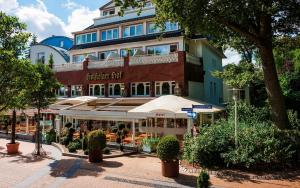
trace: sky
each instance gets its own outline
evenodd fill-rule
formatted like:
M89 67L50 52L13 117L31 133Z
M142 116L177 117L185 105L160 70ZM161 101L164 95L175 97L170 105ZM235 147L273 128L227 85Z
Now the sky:
M37 35L38 41L42 40L53 35L59 35L72 37L72 32L79 31L93 24L93 18L100 17L99 8L103 5L110 1L108 0L0 0L0 10L10 15L13 15L19 17L19 19L27 24L27 30L33 34ZM225 54L228 58L223 60L223 65L230 63L236 63L239 61L240 57L235 51L231 50L226 50Z

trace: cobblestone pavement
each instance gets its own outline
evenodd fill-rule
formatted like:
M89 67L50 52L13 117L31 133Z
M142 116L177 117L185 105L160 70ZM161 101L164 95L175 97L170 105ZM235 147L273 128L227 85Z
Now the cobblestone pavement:
M67 188L78 188L87 186L91 188L95 187L114 188L149 187L165 188L178 187L195 187L196 177L197 174L189 174L181 171L179 178L174 179L162 177L160 171L160 162L158 158L142 155L138 155L108 159L99 164L90 164L87 160L61 156L60 152L52 146L43 145L43 149L48 153L47 157L39 158L32 157L31 153L34 149L34 144L27 142L21 142L20 147L21 154L10 156L5 154L6 150L5 145L9 140L0 139L0 188L13 187L24 188L22 187L39 188L54 188L58 187ZM300 187L300 182L295 180L281 181L258 181L254 182L248 181L233 181L221 179L212 176L211 181L215 188L228 187Z

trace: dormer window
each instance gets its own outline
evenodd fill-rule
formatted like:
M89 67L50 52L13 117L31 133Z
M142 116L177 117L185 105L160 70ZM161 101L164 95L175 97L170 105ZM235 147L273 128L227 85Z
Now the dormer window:
M105 16L114 15L115 13L115 9L112 9L108 10L103 10L103 11L102 15Z

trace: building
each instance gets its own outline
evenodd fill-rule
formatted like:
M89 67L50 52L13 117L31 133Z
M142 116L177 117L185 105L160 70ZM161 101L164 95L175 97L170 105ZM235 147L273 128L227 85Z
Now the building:
M93 96L102 97L157 97L163 95L175 94L175 90L182 95L216 104L222 104L222 81L211 76L210 73L213 70L222 70L222 63L223 53L212 47L207 39L200 35L187 39L182 34L182 30L178 24L167 22L161 39L162 30L155 27L153 20L155 13L155 7L149 2L143 10L141 14L137 15L137 9L128 9L125 13L123 17L118 16L119 7L115 6L113 0L99 9L100 11L100 16L94 19L94 24L83 30L74 33L74 46L69 50L71 63L68 65L58 65L54 67L58 79L64 86L59 93L61 97Z
M61 36L54 36L47 38L40 42L30 47L30 58L32 63L41 62L47 64L48 64L51 53L53 55L54 65L60 65L67 64L70 62L70 58L68 50L69 49L71 48L73 44L73 40L67 37Z

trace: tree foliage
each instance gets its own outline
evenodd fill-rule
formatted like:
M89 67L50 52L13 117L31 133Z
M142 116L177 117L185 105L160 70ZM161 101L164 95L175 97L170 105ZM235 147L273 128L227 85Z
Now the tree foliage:
M224 80L226 84L233 88L240 89L242 89L247 86L252 82L257 79L262 79L262 76L260 71L256 71L253 64L246 62L241 62L238 64L229 64L225 67L223 71L216 71L211 74L216 77Z

